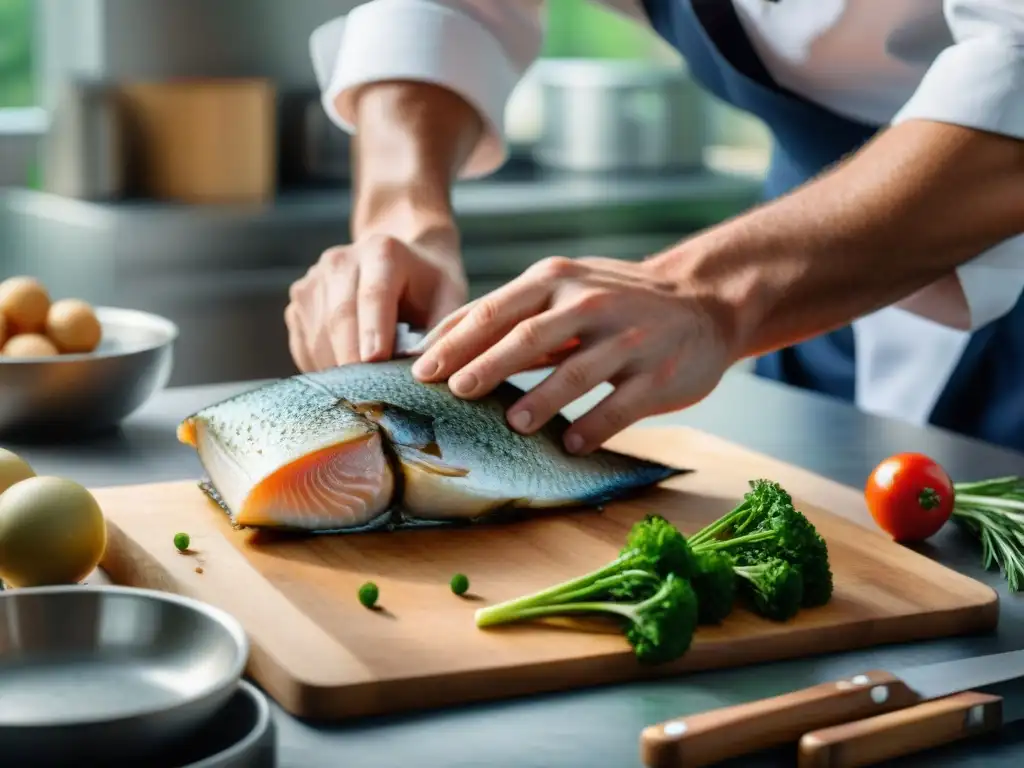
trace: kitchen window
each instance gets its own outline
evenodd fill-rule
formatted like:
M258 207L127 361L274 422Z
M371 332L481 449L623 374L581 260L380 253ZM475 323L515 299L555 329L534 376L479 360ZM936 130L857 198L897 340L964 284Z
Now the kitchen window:
M33 62L33 39L34 29L33 0L0 0L0 122L24 121L26 113L34 113L37 102Z
M549 0L547 11L546 35L542 56L546 58L572 58L655 59L675 56L674 52L655 34L649 29L612 11L592 3L588 0Z
M678 61L678 54L650 29L607 9L585 0L549 0L546 38L542 58L642 59L667 62ZM717 170L762 176L767 168L772 140L766 126L760 121L707 94L705 98L709 145L705 153L705 161Z
M46 112L40 107L36 80L37 64L35 46L35 13L37 0L0 0L0 187L31 182L38 137L45 132L47 124Z

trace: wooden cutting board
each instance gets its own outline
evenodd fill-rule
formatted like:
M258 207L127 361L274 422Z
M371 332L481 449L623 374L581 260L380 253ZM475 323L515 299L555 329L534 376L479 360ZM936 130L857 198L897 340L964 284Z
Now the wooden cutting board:
M615 438L612 448L698 470L634 500L611 504L602 511L586 510L510 524L276 540L232 528L223 512L204 496L193 481L100 489L95 492L108 518L110 539L102 566L115 583L160 589L199 598L233 613L247 629L253 646L249 673L287 710L299 716L334 719L389 713L804 656L889 643L987 631L997 624L997 596L992 589L896 544L873 529L860 492L701 432L684 428L634 428ZM789 623L772 623L738 609L721 627L701 628L688 655L673 665L641 668L624 639L614 632L545 626L522 626L477 630L472 615L485 602L507 599L583 573L614 558L630 525L650 511L664 515L690 533L736 505L753 477L773 478L786 487L828 542L835 575L835 594L829 606L805 611ZM355 598L359 585L370 578L380 586L380 612L364 609ZM457 597L448 590L449 577L463 571L471 580L471 597ZM195 554L179 555L171 541L178 530L190 533Z

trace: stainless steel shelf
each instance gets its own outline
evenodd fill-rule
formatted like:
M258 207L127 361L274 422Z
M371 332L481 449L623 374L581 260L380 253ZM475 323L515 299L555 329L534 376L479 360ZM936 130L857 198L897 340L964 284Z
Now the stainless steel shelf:
M0 275L30 272L46 282L57 296L79 296L96 303L144 309L165 315L182 326L172 384L192 384L286 375L292 372L282 317L289 287L327 247L347 241L351 197L345 189L285 192L267 206L189 206L146 201L100 203L75 200L24 189L9 189L0 194ZM488 179L458 184L452 198L463 235L464 258L474 297L501 284L541 258L556 254L570 256L599 254L637 260L696 230L738 213L758 200L759 181L707 172L683 176L643 176L607 178L549 174L534 169L514 167Z

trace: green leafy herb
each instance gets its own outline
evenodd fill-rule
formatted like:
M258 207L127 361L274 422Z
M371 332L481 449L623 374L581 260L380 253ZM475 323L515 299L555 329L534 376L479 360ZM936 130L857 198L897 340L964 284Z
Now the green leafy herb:
M952 517L955 523L979 539L982 549L982 564L987 569L998 569L1006 578L1010 592L1019 592L1024 584L1024 477L1008 476L975 482L954 483L955 498Z

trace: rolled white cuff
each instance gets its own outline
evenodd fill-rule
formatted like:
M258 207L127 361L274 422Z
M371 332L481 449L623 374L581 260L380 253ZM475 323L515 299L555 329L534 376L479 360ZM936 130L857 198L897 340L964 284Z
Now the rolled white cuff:
M1009 239L986 251L977 258L958 267L956 271L970 311L971 330L975 330L1003 316L1013 309L1024 290L1024 235Z
M892 120L893 125L915 119L938 121L1024 139L1024 47L1019 36L997 31L970 38L951 46L936 58L913 96ZM970 310L972 331L1001 317L1013 308L1024 289L1024 235L1000 243L956 270Z
M911 98L893 118L892 125L915 119L930 120L949 123L1024 139L1024 48L1019 35L993 33L968 39L947 48L934 61Z
M310 46L325 111L336 125L350 133L355 131L351 96L356 88L370 83L391 80L409 80L436 84L456 92L477 110L484 122L484 134L458 175L463 178L484 176L499 168L508 155L504 136L504 115L506 104L522 74L505 54L498 40L475 19L456 10L423 0L392 0L366 3L356 8L345 17L327 22L311 35Z

